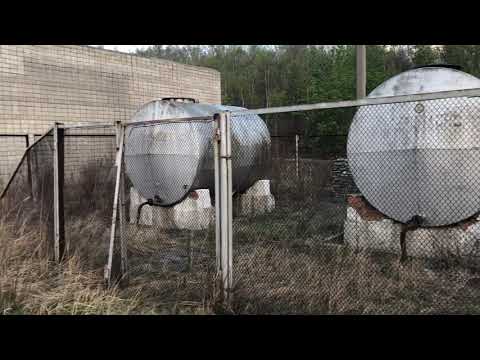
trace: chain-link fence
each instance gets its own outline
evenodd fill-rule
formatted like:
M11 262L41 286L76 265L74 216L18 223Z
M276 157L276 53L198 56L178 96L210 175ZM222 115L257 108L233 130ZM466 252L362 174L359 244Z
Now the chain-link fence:
M170 306L180 303L184 307L208 306L216 295L215 280L215 222L214 195L214 153L213 148L214 122L210 120L188 120L184 121L167 121L154 124L133 124L125 128L125 143L124 162L125 176L122 192L124 234L128 247L128 279L131 290L141 289L159 300L159 304Z
M63 202L66 256L79 255L86 269L102 271L110 256L113 275L123 274L125 294L148 293L158 306L180 304L184 307L209 306L214 309L239 314L401 314L478 313L479 307L480 195L478 135L479 97L457 97L420 101L402 100L351 108L352 117L348 139L339 140L343 148L333 152L327 141L309 141L311 152L302 151L306 142L295 136L287 152L274 151L276 138L269 136L267 126L259 117L227 112L230 124L221 131L218 118L146 121L118 126L64 127L60 143L54 129L39 139L26 151L2 201L2 213L15 227L36 226L45 233L45 256L51 256L54 239L54 182L55 154L63 154ZM233 249L224 248L224 233L230 233L218 221L223 207L217 195L222 193L223 181L233 189L231 234ZM233 283L227 307L214 307L222 295L218 270L225 271L224 255L231 259ZM231 162L231 170L219 167L220 161ZM329 117L337 109L318 110ZM119 212L112 230L112 210ZM231 143L221 150L225 135ZM118 208L113 209L118 190ZM116 159L122 160L119 170Z
M40 136L35 136L35 142L26 150L14 172L5 186L1 204L2 224L12 229L14 234L38 229L38 236L34 237L39 243L36 253L51 260L58 260L54 246L60 242L63 260L75 256L81 260L82 269L86 271L102 271L107 262L114 193L116 141L115 127L111 125L102 126L70 128L62 128L61 136L55 137L55 128ZM59 216L55 219L55 204L58 204ZM55 194L56 181L59 185L59 195ZM61 228L56 228L55 222L61 222Z
M9 177L14 170L18 162L22 156L24 152L29 145L29 140L30 140L28 135L20 135L0 134L0 140L5 147L0 149L0 188L3 188L8 180Z
M67 256L77 256L82 259L82 263L86 269L103 269L107 262L115 184L115 176L116 134L114 125L71 128L65 128L63 134L63 202L65 249Z
M418 102L407 102L357 107L343 152L348 158L332 159L320 149L313 152L326 155L313 159L311 183L306 183L295 167L288 164L288 158L273 158L273 171L270 179L257 179L264 185L262 192L237 194L239 204L252 204L233 218L233 255L235 280L233 308L236 313L304 314L349 313L361 314L476 313L480 311L479 265L480 237L477 218L480 213L478 131L479 99L462 97ZM329 146L316 142L315 147Z
M34 238L35 244L31 244L32 256L53 258L53 139L53 133L51 129L42 136L38 137L34 143L25 151L9 180L2 189L2 199L0 203L0 221L3 226L7 226L10 232L15 235L20 236L24 233L26 229L34 228L38 235ZM2 255L6 258L15 255L8 252ZM3 246L4 250L9 248Z

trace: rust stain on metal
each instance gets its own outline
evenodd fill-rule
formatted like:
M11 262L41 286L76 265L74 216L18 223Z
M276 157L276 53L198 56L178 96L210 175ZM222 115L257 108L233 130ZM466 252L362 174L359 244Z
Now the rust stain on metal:
M348 195L347 201L349 206L355 209L362 219L369 221L376 221L386 219L386 216L381 213L368 203L364 197L360 195Z

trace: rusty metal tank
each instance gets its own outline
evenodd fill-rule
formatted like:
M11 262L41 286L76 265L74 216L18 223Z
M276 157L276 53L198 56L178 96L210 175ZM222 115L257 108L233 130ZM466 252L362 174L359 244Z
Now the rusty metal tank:
M152 199L159 206L172 206L182 201L192 190L204 188L209 189L213 194L214 188L213 138L215 124L211 121L200 120L192 121L177 121L151 124L137 123L152 120L211 116L222 111L237 111L243 109L238 107L201 103L188 99L158 99L150 102L141 107L131 119L125 133L125 156L126 172L133 185L145 199ZM270 135L265 123L258 115L232 115L231 120L232 148L232 184L234 192L244 192L258 180L266 178L271 164Z
M372 205L390 218L404 223L416 216L422 217L424 226L439 226L453 224L470 217L480 211L480 103L479 98L456 98L394 104L367 106L359 108L350 127L347 149L349 162L355 182L361 192ZM439 66L430 66L406 71L387 80L369 94L369 98L416 94L443 91L480 88L480 79L454 68Z

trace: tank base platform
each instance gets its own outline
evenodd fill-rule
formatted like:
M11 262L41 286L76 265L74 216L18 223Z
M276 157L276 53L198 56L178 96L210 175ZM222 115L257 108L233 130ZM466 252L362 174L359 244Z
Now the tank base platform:
M133 186L130 190L130 207L129 211L131 224L154 226L159 229L170 229L201 230L206 229L210 226L214 226L214 216L215 210L211 203L210 193L208 189L200 189L196 190L182 202L172 207L143 206L137 224L138 210L140 205L146 201L137 191Z
M274 210L275 206L275 200L270 191L270 180L259 180L244 193L234 196L233 203L233 207L234 215L239 216L250 216L268 213Z
M349 195L347 213L344 231L344 240L346 244L357 250L375 250L398 254L401 254L401 236L402 224L387 217L375 209L360 195ZM456 224L442 227L419 228L407 232L405 240L407 256L423 258L442 258L446 256L473 257L480 255L480 218L473 218Z

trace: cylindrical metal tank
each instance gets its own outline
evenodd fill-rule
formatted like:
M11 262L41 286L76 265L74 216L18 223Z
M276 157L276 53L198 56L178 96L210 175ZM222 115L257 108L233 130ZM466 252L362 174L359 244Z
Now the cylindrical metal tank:
M133 117L126 129L125 140L125 154L126 172L133 185L144 198L154 200L159 206L171 206L181 202L193 189L208 188L213 194L214 188L213 138L215 126L214 121L179 121L149 124L135 124L142 121L211 116L222 111L233 111L243 109L238 107L198 103L191 101L178 101L174 99L153 100L141 107ZM265 123L258 115L232 115L231 122L232 148L232 184L234 192L245 192L255 181L266 178L271 164L270 135Z
M381 212L397 221L406 223L415 216L422 217L424 226L439 226L453 224L470 217L480 211L480 103L479 98L456 98L361 107L357 112L350 127L347 149L349 162L356 185L368 201ZM406 71L387 80L369 94L369 98L425 93L443 91L480 88L480 79L453 68L438 66L430 66Z

